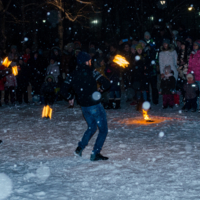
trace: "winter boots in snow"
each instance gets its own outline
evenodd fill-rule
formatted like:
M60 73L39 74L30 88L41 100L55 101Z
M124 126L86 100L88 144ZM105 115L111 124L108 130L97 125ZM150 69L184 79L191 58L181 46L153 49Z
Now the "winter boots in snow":
M93 161L104 160L108 160L109 158L104 156L99 153L100 154L91 154L90 160Z
M120 106L121 100L120 99L114 100L115 99L110 99L109 102L109 106L106 108L104 109L120 109L121 107Z
M78 146L75 151L74 153L76 156L80 156L81 158L82 154L83 149L82 148Z

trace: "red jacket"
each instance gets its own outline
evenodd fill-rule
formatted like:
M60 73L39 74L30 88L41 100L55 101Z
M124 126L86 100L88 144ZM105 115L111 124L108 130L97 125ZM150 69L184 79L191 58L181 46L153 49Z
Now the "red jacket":
M200 81L200 50L198 50L195 54L191 53L189 60L188 72L186 73L190 73L194 74L195 78L196 81Z
M0 91L4 90L4 85L6 81L6 77L4 77L0 79ZM2 64L0 67L0 71L4 70L5 68Z
M30 58L30 54L24 54L22 57L25 63L27 63Z

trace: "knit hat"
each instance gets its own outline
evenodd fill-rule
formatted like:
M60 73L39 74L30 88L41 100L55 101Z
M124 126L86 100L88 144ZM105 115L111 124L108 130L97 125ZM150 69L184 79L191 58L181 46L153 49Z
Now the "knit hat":
M49 77L50 78L51 78L53 83L54 81L55 83L55 79L53 75L47 75L45 78L45 82L47 82Z
M194 77L193 74L189 73L190 74L187 74L186 78L189 79L187 78L192 78L194 81Z
M95 48L90 48L89 51L90 54L96 54L96 52Z
M72 43L68 43L68 44L64 46L64 50L68 51L70 48L74 49L74 44Z
M143 50L142 44L139 43L136 47L136 51L138 49L142 49Z
M136 50L136 46L138 45L133 45L130 47Z
M200 47L200 40L196 40L194 43L198 45L199 49Z
M91 57L88 53L84 52L80 52L77 57L77 63L78 65L82 65L83 64L91 59Z
M12 49L16 49L17 51L17 46L16 45L12 45L11 47L11 51Z
M169 65L167 66L165 66L164 71L165 72L171 73L171 66Z
M168 39L163 39L163 45L165 43L169 45L170 45L170 40Z
M142 40L139 40L139 43L142 43L146 45L146 42Z
M147 31L144 33L144 38L146 35L149 36L151 39L151 34Z

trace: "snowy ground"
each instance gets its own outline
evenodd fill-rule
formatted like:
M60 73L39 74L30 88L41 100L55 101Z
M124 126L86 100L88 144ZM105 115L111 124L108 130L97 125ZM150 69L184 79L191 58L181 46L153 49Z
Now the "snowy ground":
M158 124L141 125L135 124L125 124L121 123L121 119L129 119L140 118L141 113L135 111L135 107L131 106L124 102L121 110L111 110L107 111L109 130L108 136L101 154L109 157L108 161L91 162L89 158L97 133L93 138L83 153L83 158L78 158L74 157L73 153L87 126L82 116L80 108L68 109L66 103L62 102L53 106L53 120L46 120L41 118L42 106L38 106L2 107L0 110L0 137L4 142L0 147L0 177L5 176L12 181L12 190L10 196L4 199L13 200L33 200L37 199L54 200L166 200L193 200L200 199L200 136L199 125L200 113L179 113L180 108L162 110L161 105L157 106L153 106L149 113L151 117L158 116L174 118ZM5 196L5 192L10 193L9 189L5 186L11 184L5 180L0 182L0 200ZM164 137L158 137L161 130L165 133Z

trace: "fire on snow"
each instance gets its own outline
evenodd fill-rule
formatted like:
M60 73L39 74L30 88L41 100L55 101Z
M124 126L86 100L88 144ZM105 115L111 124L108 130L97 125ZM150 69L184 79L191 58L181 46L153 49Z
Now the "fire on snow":
M52 110L49 106L49 105L45 106L44 107L42 113L42 118L46 117L47 119L49 117L51 120L52 114Z

